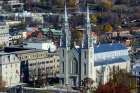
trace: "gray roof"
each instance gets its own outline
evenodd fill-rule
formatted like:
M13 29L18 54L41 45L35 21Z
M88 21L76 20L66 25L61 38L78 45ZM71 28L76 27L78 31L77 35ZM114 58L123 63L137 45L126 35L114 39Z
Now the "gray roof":
M108 59L99 61L95 61L95 66L105 65L110 64L121 63L126 62L130 59L129 58L128 56L124 56L120 57L112 59Z
M133 71L140 72L140 66L136 66L133 70Z

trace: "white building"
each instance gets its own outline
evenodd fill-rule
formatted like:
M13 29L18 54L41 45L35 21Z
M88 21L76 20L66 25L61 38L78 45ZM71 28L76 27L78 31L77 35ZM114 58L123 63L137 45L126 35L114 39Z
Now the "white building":
M140 64L138 62L137 64L133 65L132 70L132 74L135 76L139 76L140 78Z
M19 11L23 11L24 5L24 3L20 3L19 0L9 0L7 5L6 8L10 11L16 12Z
M3 81L5 83L5 87L8 87L16 85L20 83L20 62L16 55L15 54L7 53L0 52L0 73L1 79L0 77L1 81Z
M36 41L38 42L34 41L36 42L33 41L32 42L28 42L22 47L27 48L33 48L45 50L49 50L51 52L55 52L57 49L56 44L55 46L54 42L50 41L45 41L47 42L43 41L45 42L41 41L42 42Z
M113 71L115 70L113 69L124 69L128 71L129 71L129 67L130 63L128 55L128 50L124 45L119 43L111 44L105 44L95 45L95 41L93 37L92 39L91 28L89 13L89 10L87 6L86 25L86 30L83 35L83 41L80 47L79 48L71 47L71 35L69 29L67 12L66 8L66 4L65 6L65 19L63 35L61 39L60 54L60 75L59 77L62 84L74 86L79 86L81 81L82 80L88 77L89 78L90 78L94 81L94 85L97 86L100 82L102 83L106 83L108 80L110 76L110 72Z
M1 22L0 25L0 45L3 46L9 46L9 26L4 23L6 22Z
M27 83L32 82L34 82L34 79L39 80L41 79L42 80L46 79L46 77L49 78L54 78L57 74L58 76L59 70L59 57L57 52L50 53L46 50L37 49L33 48L25 48L11 47L8 47L4 48L4 50L5 53L14 54L16 55L20 62L20 76L21 82Z
M136 79L137 86L138 85L140 85L140 64L138 63L134 65L133 64L132 70L132 74Z

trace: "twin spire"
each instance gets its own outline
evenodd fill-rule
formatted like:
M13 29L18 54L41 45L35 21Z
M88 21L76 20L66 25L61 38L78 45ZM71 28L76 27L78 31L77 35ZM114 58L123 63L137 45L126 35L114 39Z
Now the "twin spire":
M68 23L68 15L67 11L66 0L65 2L65 6L64 10L65 8L64 13L65 23Z
M89 11L89 7L87 6L86 21L86 31L84 31L83 35L82 48L86 48L93 47L93 43L92 40L93 42L91 35L91 27L90 20ZM61 46L68 47L72 46L71 45L71 33L69 29L68 15L67 11L66 0L65 2L65 6L64 9L65 7L64 12L64 23L63 34L62 39L63 39L61 43L62 43Z
M84 31L83 35L82 48L89 49L87 48L93 47L93 40L91 30L91 26L90 19L89 8L87 4L86 12L87 10L86 17L86 21L85 28L86 26L86 31Z
M60 46L63 47L70 47L71 41L71 33L69 29L68 16L67 11L66 2L65 0L64 13L64 21L62 35L60 41Z

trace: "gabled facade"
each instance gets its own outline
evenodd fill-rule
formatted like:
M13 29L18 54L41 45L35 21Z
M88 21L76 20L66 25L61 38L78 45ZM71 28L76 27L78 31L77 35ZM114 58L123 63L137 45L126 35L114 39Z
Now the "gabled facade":
M85 26L86 30L83 35L83 40L81 46L77 48L76 47L72 48L70 48L71 43L70 38L68 22L66 19L68 19L66 8L66 3L65 5L65 17L64 28L64 33L61 39L60 49L60 72L59 79L60 77L60 82L65 85L78 86L80 86L82 80L88 77L89 78L91 78L94 82L94 86L96 86L100 83L105 83L109 80L110 76L110 72L114 70L111 69L116 69L116 68L120 69L124 69L128 71L129 71L129 67L130 63L128 55L128 49L123 45L119 43L111 44L104 44L96 45L94 44L95 40L92 37L91 27L89 13L89 8L87 7L86 23Z

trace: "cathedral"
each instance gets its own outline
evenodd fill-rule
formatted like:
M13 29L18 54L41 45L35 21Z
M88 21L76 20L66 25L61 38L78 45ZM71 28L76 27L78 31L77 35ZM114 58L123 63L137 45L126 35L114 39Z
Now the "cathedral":
M61 84L73 86L79 86L82 79L83 80L86 78L90 78L94 81L94 85L97 86L100 82L105 83L109 80L110 76L110 72L114 70L112 69L124 69L128 71L129 71L130 60L129 59L128 52L128 48L124 46L124 45L120 43L104 44L98 44L100 45L95 44L95 40L91 33L91 26L89 14L89 9L87 5L86 19L85 26L86 30L84 31L83 38L81 46L71 48L71 32L69 29L68 15L67 12L66 4L65 3L64 18L63 30L62 32L63 34L60 40L60 46L59 50L60 60L60 75L59 73L60 82Z

